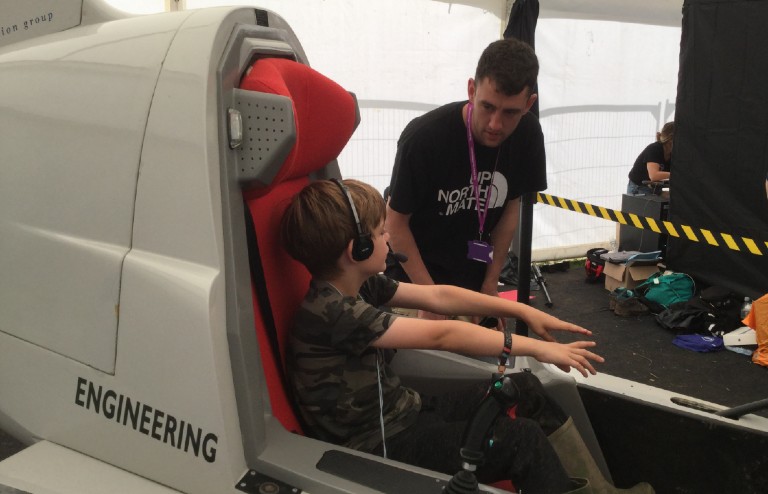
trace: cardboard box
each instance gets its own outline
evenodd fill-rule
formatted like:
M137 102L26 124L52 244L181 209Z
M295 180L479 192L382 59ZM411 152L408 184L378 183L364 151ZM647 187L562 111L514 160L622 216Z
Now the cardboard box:
M615 264L610 262L606 262L604 267L605 279L605 288L610 291L620 287L629 288L634 288L645 280L654 273L659 271L658 265L659 260L638 260L620 264Z

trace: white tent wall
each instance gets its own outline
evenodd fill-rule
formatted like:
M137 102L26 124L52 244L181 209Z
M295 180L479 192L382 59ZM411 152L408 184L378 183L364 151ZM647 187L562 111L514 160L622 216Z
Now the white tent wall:
M627 174L638 153L655 138L655 132L673 116L677 85L682 0L540 0L541 12L537 28L536 48L541 64L539 83L541 121L545 134L549 194L620 210L622 193L626 190ZM362 122L339 159L343 175L364 180L382 191L389 182L398 137L404 126L414 117L444 103L467 97L467 79L473 75L477 57L488 43L501 37L512 0L481 0L458 2L427 0L261 0L242 2L210 0L185 0L184 8L253 3L281 14L295 30L313 67L356 94L360 102ZM588 216L539 204L534 208L533 260L557 259L583 255L590 246L610 246L616 241L616 224ZM111 2L127 10L136 2ZM168 1L156 0L160 11Z
M544 130L547 158L548 194L619 210L622 194L626 191L627 175L639 152L655 138L655 134L665 122L673 118L677 86L680 28L611 21L542 18L537 27L536 49L541 65L539 83L541 124ZM554 259L582 255L592 246L609 246L616 240L616 224L589 216L538 204L534 210L533 243L533 259Z

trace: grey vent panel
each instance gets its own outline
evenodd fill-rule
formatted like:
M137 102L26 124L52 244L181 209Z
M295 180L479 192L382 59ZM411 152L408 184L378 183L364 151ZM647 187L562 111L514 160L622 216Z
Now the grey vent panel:
M290 152L296 140L296 131L291 100L287 97L260 92L235 89L235 107L242 115L242 144L237 151L236 176L239 183L265 186L270 184Z

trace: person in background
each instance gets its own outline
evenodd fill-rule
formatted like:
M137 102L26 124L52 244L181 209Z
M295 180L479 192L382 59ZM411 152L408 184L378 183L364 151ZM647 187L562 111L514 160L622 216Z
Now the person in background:
M391 236L392 249L408 257L408 263L390 263L385 273L394 279L423 285L448 284L498 297L498 280L519 220L520 197L524 194L546 189L545 155L543 134L538 119L529 112L537 97L534 91L539 68L537 56L529 45L516 39L494 41L481 54L473 78L468 79L468 100L447 104L412 120L400 135L389 191L386 226ZM420 317L437 318L443 317L421 310Z
M523 304L446 285L425 286L398 282L382 274L389 251L384 199L372 186L355 180L335 181L323 180L310 183L293 198L281 220L282 241L288 254L306 266L312 276L308 292L296 314L287 352L287 369L294 397L306 425L305 431L314 438L452 475L461 469L460 451L466 426L474 408L488 391L488 382L429 397L404 386L391 367L392 349L416 348L459 352L471 355L500 356L500 373L508 355L528 355L566 370L573 368L586 377L596 373L592 363L605 360L590 350L596 343L583 340L565 344L557 343L549 332L566 331L589 337L592 332ZM647 482L626 491L617 489L602 476L570 417L547 395L540 381L530 372L508 374L520 392L515 419L503 413L492 423L493 440L486 443L486 461L478 467L477 478L484 483L510 479L522 493L653 493ZM392 304L444 314L490 315L522 318L540 339L494 330L458 320L429 320L395 315L382 308Z
M638 156L628 176L629 180L627 188L627 195L648 195L654 193L654 188L642 182L660 182L670 178L670 174L672 162L671 160L675 127L674 122L667 122L656 136L656 142L649 144Z

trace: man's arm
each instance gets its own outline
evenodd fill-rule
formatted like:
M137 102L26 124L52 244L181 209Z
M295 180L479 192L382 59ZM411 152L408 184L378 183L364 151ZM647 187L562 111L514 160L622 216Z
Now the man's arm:
M388 203L386 215L385 227L390 235L390 245L394 251L404 254L408 257L408 261L401 264L412 283L420 285L434 285L434 282L425 265L419 251L409 225L410 214L403 214L393 210ZM428 319L441 320L446 318L442 315L425 311L418 307L413 307L420 309L418 313L418 317Z
M412 283L423 285L433 285L434 283L424 263L417 246L409 225L411 214L402 214L392 209L388 204L386 210L386 214L385 227L390 236L389 242L394 251L407 255L408 261L402 264L402 266Z
M493 261L487 266L484 280L481 288L481 292L489 295L498 296L498 280L506 260L507 254L519 222L520 198L517 198L507 203L500 219L493 231L491 235L491 240L493 248Z

